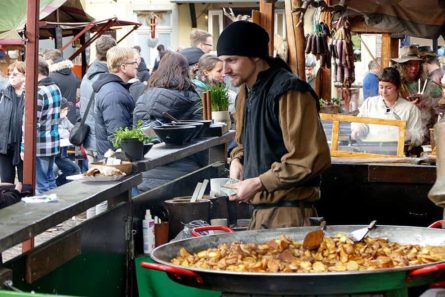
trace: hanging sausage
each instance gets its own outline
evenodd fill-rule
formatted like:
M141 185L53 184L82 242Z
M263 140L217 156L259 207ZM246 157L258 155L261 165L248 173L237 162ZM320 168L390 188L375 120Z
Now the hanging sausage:
M328 26L323 23L318 23L315 27L315 33L306 35L306 42L305 53L307 54L311 53L315 56L317 60L320 60L320 67L324 67L331 68L331 54L329 50L328 42L328 38L330 34Z
M354 57L352 40L351 35L351 26L349 21L347 17L341 17L338 21L336 25L336 31L329 46L332 53L333 58L334 72L334 83L341 83L345 87L350 88L352 84L355 80L355 76Z

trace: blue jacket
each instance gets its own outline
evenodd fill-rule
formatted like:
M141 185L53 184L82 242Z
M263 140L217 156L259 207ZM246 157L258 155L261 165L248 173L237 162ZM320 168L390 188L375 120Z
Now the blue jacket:
M104 153L109 149L113 149L112 142L114 135L114 133L117 129L127 127L131 128L132 126L133 112L135 105L134 99L130 94L128 89L130 85L126 83L118 76L110 73L106 73L101 75L97 81L93 85L93 89L96 94L95 101L95 121L96 143L97 151L99 159L103 157Z
M363 80L363 98L366 99L369 97L377 96L378 94L378 77L375 73L369 72L365 75L365 76Z

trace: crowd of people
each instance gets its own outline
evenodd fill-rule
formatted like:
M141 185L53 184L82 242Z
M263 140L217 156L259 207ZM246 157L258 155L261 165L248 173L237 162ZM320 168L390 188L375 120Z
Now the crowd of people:
M160 125L166 121L162 114L166 111L179 119L197 120L202 118L202 106L200 97L203 90L201 82L208 86L215 83L224 84L221 61L209 52L213 50L213 36L207 32L198 29L192 31L190 38L191 47L176 51L167 50L161 43L157 47L159 54L151 72L140 55L141 49L137 44L133 48L117 46L115 39L108 35L101 36L95 43L96 58L89 66L84 76L80 79L72 71L73 63L69 60L64 59L61 51L56 49L45 50L39 57L38 76L37 123L36 193L42 193L69 182L67 176L78 174L88 169L88 164L103 159L105 152L110 149L114 149L112 143L114 132L120 128L131 127L140 119L145 127ZM24 129L24 102L25 62L18 61L11 64L8 69L8 85L1 91L0 108L0 127L2 135L0 142L0 181L6 184L23 183ZM139 187L140 191L146 191L169 180L174 176L179 176L197 169L202 165L199 158L191 157L173 163L144 174L144 181ZM85 117L90 130L80 149L80 160L69 154L70 150L69 136L74 124ZM215 70L215 63L209 68L202 56L206 56L219 62ZM232 108L233 112L235 94L231 92ZM91 101L91 109L87 108Z

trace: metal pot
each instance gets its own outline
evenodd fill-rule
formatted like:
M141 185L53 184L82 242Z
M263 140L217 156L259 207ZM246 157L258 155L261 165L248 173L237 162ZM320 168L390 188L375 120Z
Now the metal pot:
M438 278L434 272L445 268L445 262L438 262L433 264L412 266L407 267L364 271L317 273L250 273L210 270L194 268L186 268L171 264L170 260L178 254L179 249L183 247L191 252L195 252L219 245L221 243L228 243L236 241L259 243L278 238L282 234L295 241L302 241L306 233L317 229L317 227L300 227L269 230L260 230L221 234L183 240L166 244L155 249L152 253L152 259L161 264L141 263L142 267L158 270L166 271L173 280L186 285L203 288L241 294L284 295L310 295L381 292L381 291L398 290L405 293L408 287L421 285L433 282ZM404 244L435 245L445 245L445 230L414 227L396 226L379 226L367 235L371 237L387 238L392 241ZM349 225L342 226L328 226L326 230L326 236L333 236L339 232L349 232L365 226ZM422 274L426 274L421 277L413 277Z

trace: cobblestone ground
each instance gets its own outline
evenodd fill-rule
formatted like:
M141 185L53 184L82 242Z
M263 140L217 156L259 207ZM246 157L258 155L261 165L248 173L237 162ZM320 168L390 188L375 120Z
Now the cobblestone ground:
M43 243L70 229L78 225L86 219L86 212L76 216L52 228L51 228L35 237L35 246L41 245ZM23 245L19 244L11 248L2 252L2 256L3 262L6 262L22 253L22 246Z

